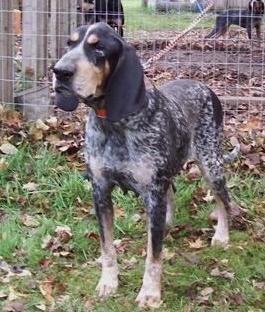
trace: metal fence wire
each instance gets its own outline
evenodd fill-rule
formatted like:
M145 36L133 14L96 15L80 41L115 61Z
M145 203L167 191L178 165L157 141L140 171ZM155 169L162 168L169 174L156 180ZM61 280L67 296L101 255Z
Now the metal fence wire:
M27 119L38 119L50 113L51 101L50 95L52 74L51 67L64 52L67 38L76 27L98 21L106 21L124 36L136 49L143 63L160 52L177 36L188 28L208 3L207 0L62 0L0 0L0 103L20 107ZM177 41L173 49L146 70L146 74L154 83L158 85L168 80L186 78L199 80L210 86L220 97L224 105L226 114L236 116L254 114L265 120L265 82L264 78L265 60L265 47L262 21L264 6L258 7L262 1L233 0L229 1L216 0L211 9L190 32ZM248 39L248 29L252 29L252 38Z

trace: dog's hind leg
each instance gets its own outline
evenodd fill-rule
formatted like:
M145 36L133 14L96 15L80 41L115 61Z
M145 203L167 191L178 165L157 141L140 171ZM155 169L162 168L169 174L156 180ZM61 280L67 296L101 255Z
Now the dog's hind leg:
M99 225L100 232L101 254L102 268L101 277L96 289L98 293L99 297L106 297L115 292L118 286L118 273L117 258L115 249L113 243L113 208L111 198L111 188L106 186L104 187L102 183L100 185L93 182L93 194L94 204Z
M231 206L229 195L226 186L224 175L224 162L221 148L222 136L222 126L218 127L212 124L210 120L204 121L204 127L198 127L194 140L194 149L195 157L201 170L203 175L212 191L217 204L217 211L218 219L215 233L212 239L212 245L227 245L229 241L229 218ZM219 123L221 123L220 119Z
M231 206L229 195L227 190L224 176L223 163L223 159L221 155L216 150L208 150L205 147L205 151L201 150L197 157L198 164L201 170L203 175L207 182L215 198L217 206L217 224L214 235L212 239L212 245L219 245L226 246L229 241L229 218Z
M167 194L166 194L168 186L162 193L158 188L160 187L156 185L155 189L149 191L145 196L145 202L147 207L148 223L148 237L147 256L146 260L145 269L142 286L136 300L140 307L159 307L161 300L161 291L162 251L162 247L165 229L166 217Z
M217 27L216 25L211 32L207 35L206 34L205 39L213 38L218 32Z

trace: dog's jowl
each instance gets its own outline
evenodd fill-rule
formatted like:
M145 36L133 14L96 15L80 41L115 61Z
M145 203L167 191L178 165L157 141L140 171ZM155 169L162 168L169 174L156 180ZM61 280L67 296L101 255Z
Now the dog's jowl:
M85 153L89 176L92 184L94 204L99 224L102 258L102 273L97 288L99 296L105 297L115 292L118 286L118 270L116 253L113 244L113 209L111 195L115 186L130 190L141 196L146 206L148 230L147 255L143 283L136 300L140 306L158 306L161 301L161 254L166 222L171 223L173 203L173 182L186 160L191 157L196 160L216 199L218 218L216 230L211 244L227 245L229 239L228 226L228 218L230 207L230 201L224 179L223 158L221 147L223 131L222 108L217 96L207 87L201 83L189 80L172 81L159 89L153 88L146 91L142 67L134 49L130 46L110 27L104 23L97 23L93 25L79 28L68 40L68 51L56 64L54 70L55 79L54 85L59 101L60 108L67 110L75 110L78 100L90 107L85 133Z

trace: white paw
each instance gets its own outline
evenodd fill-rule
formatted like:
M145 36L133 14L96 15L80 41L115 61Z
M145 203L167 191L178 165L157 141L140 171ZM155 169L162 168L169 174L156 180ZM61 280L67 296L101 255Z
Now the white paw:
M212 246L216 246L225 247L223 248L228 247L229 241L229 237L227 236L219 236L215 234L212 239L211 244Z
M99 282L96 288L96 290L98 294L98 296L102 298L107 297L115 293L118 287L118 270L116 266L112 266L114 267L108 267L103 269L101 277Z
M146 307L153 308L159 308L162 302L161 299L161 295L160 288L158 287L153 287L145 288L143 285L136 299L136 301L141 309Z
M96 288L97 293L100 298L105 298L115 293L118 287L118 278L115 280L109 280L109 281L105 279L101 278Z

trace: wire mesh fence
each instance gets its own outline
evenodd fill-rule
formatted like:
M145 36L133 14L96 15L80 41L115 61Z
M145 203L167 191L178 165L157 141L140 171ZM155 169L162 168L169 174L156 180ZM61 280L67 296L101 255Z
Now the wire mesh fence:
M51 67L64 52L65 44L70 33L78 26L99 21L106 21L130 42L136 48L143 63L166 47L168 43L188 27L205 7L208 1L198 0L120 0L78 0L0 0L0 102L8 105L19 106L27 119L35 119L48 114L52 103L50 95L52 75ZM229 115L245 118L248 114L254 114L265 120L265 82L264 78L265 58L264 32L262 26L262 19L264 8L262 1L249 1L241 0L223 1L215 1L212 10L191 31L178 41L176 46L160 60L155 63L146 71L146 75L157 85L171 79L184 78L200 80L210 86L221 98L225 105L225 112Z

